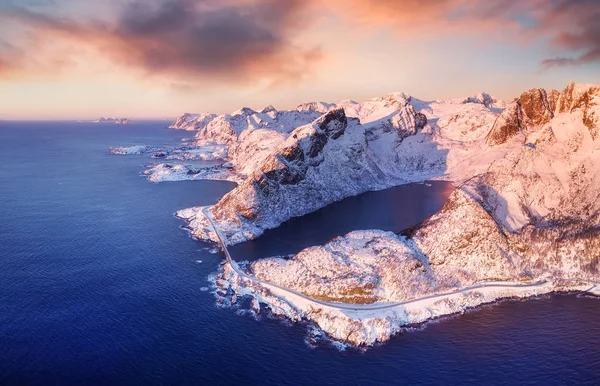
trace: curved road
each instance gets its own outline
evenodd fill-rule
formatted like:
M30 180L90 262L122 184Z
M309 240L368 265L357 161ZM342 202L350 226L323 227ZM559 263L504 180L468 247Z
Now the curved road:
M423 297L402 302L366 304L355 304L331 302L313 298L289 288L284 287L274 283L265 281L253 276L249 275L243 270L239 266L232 258L224 241L225 239L216 226L207 210L210 207L206 206L202 208L202 212L208 220L216 234L222 249L226 257L226 261L237 274L243 278L258 284L265 286L270 286L312 302L322 305L343 310L360 311L382 310L406 305L412 303L425 300L439 298L466 292L480 288L518 288L535 287L543 285L548 281L542 281L529 284L503 284L495 282L482 283L461 289L444 293L425 296ZM595 284L589 289L584 292L590 291L599 283L592 283Z

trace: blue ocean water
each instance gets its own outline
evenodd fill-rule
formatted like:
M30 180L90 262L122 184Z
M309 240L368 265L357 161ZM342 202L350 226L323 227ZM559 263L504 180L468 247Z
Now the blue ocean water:
M217 307L213 295L200 289L207 285L207 276L215 272L223 256L206 253L206 245L190 239L172 213L182 208L213 203L233 187L232 183L207 181L151 184L138 175L149 158L142 156L121 157L106 154L108 146L177 143L184 133L165 129L166 122L147 122L126 126L100 125L65 122L0 122L0 384L439 384L600 384L600 309L598 300L576 295L556 295L529 301L509 301L429 324L424 328L398 335L388 343L363 352L352 349L341 351L324 341L310 349L304 342L308 327L261 316L260 320ZM239 250L264 254L285 247L262 245ZM275 238L293 240L296 249L299 239L292 234L276 233ZM339 213L327 212L327 216L349 218L346 208ZM414 204L423 213L428 205ZM288 232L303 228L292 225Z

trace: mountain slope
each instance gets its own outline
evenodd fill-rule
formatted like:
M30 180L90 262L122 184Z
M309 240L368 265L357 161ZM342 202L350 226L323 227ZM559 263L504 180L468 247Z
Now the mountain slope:
M266 229L275 227L290 218L308 213L335 201L370 190L378 190L408 182L453 174L473 175L462 164L465 158L473 155L473 147L487 151L482 141L497 113L484 103L492 103L491 97L471 98L448 101L424 102L401 93L394 93L362 102L344 101L337 104L311 104L300 107L306 112L326 108L327 112L309 124L297 128L289 134L279 132L245 129L238 137L238 141L229 146L232 163L248 177L212 209L213 217L231 244L258 237ZM216 241L202 213L197 208L179 212L180 216L188 220L193 235L199 239Z
M289 218L307 213L347 196L431 177L452 179L457 187L441 211L401 236L378 230L357 230L324 245L308 248L286 260L278 257L258 260L248 266L248 271L261 280L318 300L356 304L356 310L341 309L292 296L274 287L243 279L226 265L217 280L221 293L251 295L277 313L295 320L308 319L337 339L360 345L384 341L407 324L421 322L432 317L453 313L504 297L524 297L560 290L586 290L600 281L600 144L598 121L600 114L599 86L570 84L563 92L530 89L503 110L501 104L483 95L466 99L426 102L397 93L363 102L344 101L332 106L320 103L302 107L314 111L325 108L327 112L309 124L297 128L268 153L244 181L210 210L216 224L225 234L230 244L257 237L267 228L275 227ZM179 212L189 221L194 235L201 240L214 240L215 235L197 208ZM366 304L382 305L381 310L361 307ZM462 293L459 288L475 288Z
M212 210L213 217L228 239L234 243L258 236L266 229L275 227L291 217L302 215L320 208L332 202L367 191L394 186L411 180L411 174L434 175L444 173L443 151L435 158L436 147L423 139L431 134L422 133L427 121L426 115L416 111L410 103L411 98L403 94L391 94L386 97L368 101L360 106L353 102L342 102L354 108L337 108L328 112L311 123L296 129L265 158L243 183L223 198ZM202 214L197 211L192 215L187 211L179 214L189 219L193 234L200 239L209 239L214 236ZM414 143L399 153L403 143L410 140ZM356 117L347 116L346 111L351 111ZM367 122L361 124L360 118Z

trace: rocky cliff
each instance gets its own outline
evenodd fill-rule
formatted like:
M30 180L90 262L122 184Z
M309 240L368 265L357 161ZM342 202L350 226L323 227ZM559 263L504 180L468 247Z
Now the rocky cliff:
M417 169L424 166L420 157L410 153L398 155L398 149L404 139L415 135L424 128L427 119L425 115L416 111L404 95L402 98L390 97L372 102L386 109L385 114L377 113L377 118L369 121L371 110L366 114L357 109L337 108L329 111L309 124L297 128L258 164L243 183L227 195L212 209L213 217L230 241L234 243L256 237L266 229L275 227L291 217L303 215L338 200L370 190L393 186L407 180L399 173L407 167ZM196 238L206 239L214 236L208 229L206 220L200 213L190 220ZM347 110L353 111L355 117L347 117ZM359 116L368 122L362 125Z
M600 100L600 90L599 86L575 85L572 81L563 92L552 90L548 92L543 89L533 89L524 93L513 103L508 106L498 117L487 138L487 145L494 146L504 144L511 138L519 134L525 135L528 131L547 123L558 113L573 113L580 112L582 121L588 128L594 139L598 137L598 128L599 118L596 109Z

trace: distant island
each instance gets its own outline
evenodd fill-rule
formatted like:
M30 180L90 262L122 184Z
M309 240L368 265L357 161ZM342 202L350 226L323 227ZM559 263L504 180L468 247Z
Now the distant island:
M131 124L132 122L127 118L112 118L100 117L100 118L94 121L91 122L96 123L105 123L124 124Z

